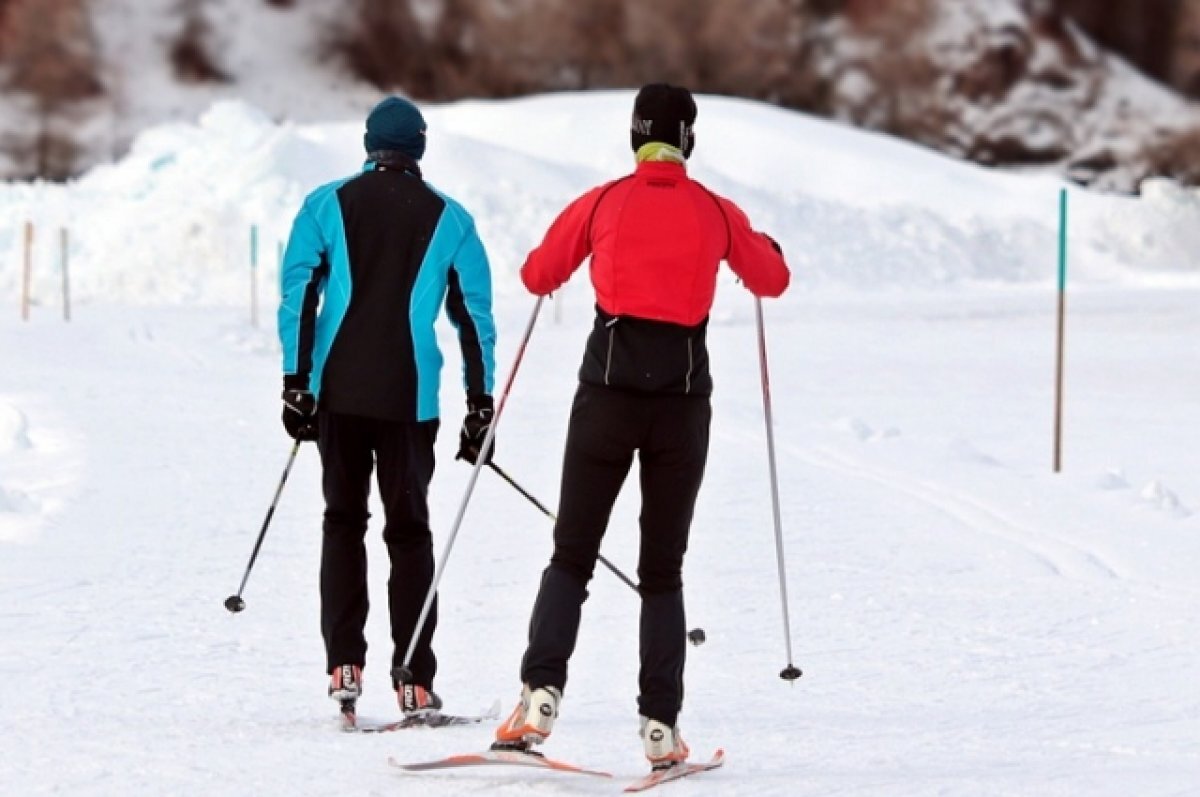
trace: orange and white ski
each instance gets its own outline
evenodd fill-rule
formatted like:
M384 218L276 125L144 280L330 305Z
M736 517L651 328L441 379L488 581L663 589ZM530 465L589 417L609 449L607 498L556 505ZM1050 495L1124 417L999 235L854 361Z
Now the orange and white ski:
M627 792L636 792L645 791L663 783L720 767L724 762L724 752L719 748L708 762L681 762L666 768L655 770L642 778L628 785L623 791Z
M430 761L406 763L392 758L388 759L389 764L402 770L410 772L423 772L455 768L493 765L533 767L567 773L612 778L612 773L586 768L560 760L549 758L539 753L527 751L507 750L487 750L473 753L453 755Z

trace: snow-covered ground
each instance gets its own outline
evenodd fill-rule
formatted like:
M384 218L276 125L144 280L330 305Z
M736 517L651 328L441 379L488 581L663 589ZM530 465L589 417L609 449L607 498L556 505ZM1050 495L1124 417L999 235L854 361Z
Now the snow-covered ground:
M684 574L690 626L704 627L709 640L690 654L682 729L698 756L723 745L725 769L663 788L680 795L1187 795L1200 784L1200 428L1199 199L1164 183L1135 200L1072 192L1062 474L1051 473L1058 182L981 170L896 142L742 101L702 97L693 174L734 198L783 244L795 272L793 291L765 304L795 662L806 674L792 686L777 678L785 660L752 301L731 279L723 279L710 333L716 389L712 452ZM278 349L273 332L274 250L305 190L358 165L362 122L280 127L245 105L218 104L197 124L150 130L127 159L66 187L6 185L0 194L0 391L0 755L0 794L610 794L616 782L496 769L413 777L388 768L386 758L418 759L485 746L491 727L342 736L325 692L316 598L320 503L316 450L303 447L236 617L220 604L236 588L291 445L278 423ZM556 210L579 190L631 168L625 126L632 95L620 91L429 107L428 178L472 208L494 259L502 378L533 306L514 273ZM452 710L468 712L514 698L528 612L550 547L548 520L492 473L481 474L442 583L438 689ZM643 771L636 719L636 596L602 568L593 583L563 712L546 752L632 777ZM536 496L553 506L566 416L591 307L584 272L543 311L499 429L497 462ZM461 399L449 329L443 428L431 502L440 553L471 472L452 458ZM382 542L370 533L374 596L364 716L391 719ZM637 506L633 484L618 506L603 553L632 574ZM20 224L38 222L32 319L19 320ZM60 224L71 227L73 320L60 321L57 253L48 244ZM249 325L248 228L259 224L259 328Z

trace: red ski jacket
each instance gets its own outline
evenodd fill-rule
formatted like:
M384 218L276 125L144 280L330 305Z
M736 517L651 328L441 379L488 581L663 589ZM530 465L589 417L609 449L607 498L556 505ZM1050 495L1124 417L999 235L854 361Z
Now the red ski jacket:
M635 317L692 326L704 320L712 307L719 261L724 259L754 295L778 297L789 284L789 273L780 251L770 238L753 230L742 209L688 177L683 165L667 162L644 162L629 176L598 187L571 203L551 225L541 245L530 253L520 273L525 285L535 295L545 295L562 286L588 255L593 255L590 269L598 306L610 315Z
M635 173L593 189L569 205L551 225L542 243L530 253L520 272L525 286L536 295L547 295L562 286L590 253L590 275L596 294L597 318L580 373L580 381L645 392L711 394L705 331L715 292L718 265L723 258L755 296L777 297L788 287L790 275L779 247L769 236L754 231L741 208L688 177L683 165L669 162L642 162Z

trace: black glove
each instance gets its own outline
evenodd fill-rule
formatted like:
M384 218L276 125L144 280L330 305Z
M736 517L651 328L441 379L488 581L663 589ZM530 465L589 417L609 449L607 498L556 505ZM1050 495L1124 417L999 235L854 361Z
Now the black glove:
M318 439L318 418L316 414L316 400L310 391L301 389L285 388L282 394L283 405L282 420L287 433L294 439L298 441L314 441Z
M463 459L474 466L494 418L494 405L492 397L488 395L468 397L468 412L464 419L460 432L460 446L456 459ZM490 463L495 451L495 436L484 463Z

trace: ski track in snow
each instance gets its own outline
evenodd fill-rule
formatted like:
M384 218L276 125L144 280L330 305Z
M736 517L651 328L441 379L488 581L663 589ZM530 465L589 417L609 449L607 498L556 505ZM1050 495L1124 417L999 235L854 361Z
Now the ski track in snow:
M1123 551L1124 538L1097 526L1095 548L1081 543L1050 508L1005 506L1012 487L1047 490L982 445L960 466L961 446L930 456L924 432L902 417L876 435L864 423L820 425L860 399L844 371L846 396L825 398L799 384L808 368L775 349L777 438L796 662L806 675L790 688L776 678L782 655L760 402L744 319L722 325L710 340L720 369L712 455L685 574L690 624L706 627L710 641L691 651L683 732L698 753L718 744L730 751L726 769L667 787L675 794L1079 794L1116 794L1151 780L1139 793L1171 794L1200 764L1184 730L1196 727L1200 705L1178 689L1197 669L1188 659L1196 599L1169 561L1162 581L1150 583ZM247 589L248 611L229 617L219 602L236 585L284 459L285 443L276 418L277 362L270 331L250 329L223 311L141 309L127 314L97 310L71 327L17 328L29 352L5 401L21 408L33 447L17 452L58 473L64 509L27 514L40 526L27 542L0 547L0 633L21 643L0 652L0 673L11 683L36 659L52 691L35 704L5 692L3 707L29 756L1 762L19 793L38 793L39 784L83 794L230 793L336 794L348 777L361 793L611 794L618 786L550 773L411 775L387 771L386 756L420 759L487 745L491 728L475 727L365 739L342 736L323 692L315 614L316 453L303 450ZM499 480L482 476L446 576L439 647L447 705L461 711L512 698L525 618L547 553L549 522ZM618 580L600 569L591 587L567 702L548 753L633 779L641 767L630 703L636 665L636 600ZM573 373L588 321L577 314L539 327L500 430L498 462L551 506ZM432 497L438 554L467 473L453 464L447 433ZM629 573L637 506L628 488L617 508L603 552ZM384 719L395 714L372 660L363 714ZM45 426L55 417L74 417L82 432L44 448ZM1165 541L1195 520L1154 512L1151 526ZM387 655L381 600L367 627L374 655ZM782 319L771 330L816 345L808 321ZM501 303L501 329L516 329L527 311L524 301ZM372 533L372 590L381 595L381 552ZM443 401L453 413L455 361L448 355ZM497 357L504 377L515 342L510 334ZM886 328L919 331L924 321L887 319ZM74 367L57 368L51 352L76 351ZM987 337L989 323L974 319L962 331ZM1093 490L1106 502L1130 491ZM857 323L877 323L863 306Z
M1122 578L1116 567L1107 563L1098 555L1067 542L1024 527L995 508L986 506L971 496L955 492L943 485L853 461L849 457L826 448L820 448L809 454L793 445L786 449L800 461L875 484L931 506L970 531L989 535L1022 549L1042 564L1053 575L1086 581L1102 578Z
M1195 700L1170 708L1149 682L1132 690L1142 708L1101 698L1105 713L1145 725L1144 741L1115 744L1121 733L1079 730L1089 689L1111 689L1111 668L1133 680L1170 676L1196 619L1170 616L1197 599L1176 580L1148 585L1125 560L1069 539L1051 511L1002 506L1003 485L1028 478L975 446L974 460L988 478L939 479L928 470L951 463L916 455L923 436L901 420L877 436L861 421L839 439L795 425L796 368L777 349L777 436L797 661L807 674L791 689L761 670L779 669L779 618L763 471L765 455L753 360L734 358L750 328L724 325L711 341L722 362L712 462L687 568L690 620L709 628L710 642L692 653L684 731L697 751L719 743L731 748L728 771L670 787L678 794L934 794L966 787L972 793L1076 793L1079 773L1114 755L1195 770L1168 729L1196 723ZM34 756L12 772L17 785L43 780L52 759L66 754L74 763L51 782L100 795L163 787L165 793L207 794L228 778L243 777L261 793L326 794L319 768L299 762L346 755L368 792L413 787L446 794L611 793L613 787L554 776L408 776L379 771L386 754L417 758L485 745L490 729L472 728L366 742L341 738L317 674L311 536L296 534L316 517L315 451L304 451L251 580L247 614L229 618L217 604L237 582L284 455L275 412L275 352L268 333L226 321L208 324L204 312L148 311L129 321L83 320L79 326L23 331L35 353L7 404L20 407L32 445L17 456L39 458L73 497L62 513L27 512L41 527L27 543L4 549L4 561L30 561L20 572L2 568L0 625L59 687L42 706L7 706ZM450 680L456 709L505 698L544 547L509 563L510 546L536 537L523 528L492 538L471 514L447 576L449 596L471 581L483 584L481 602L448 599L441 636L447 677L453 679L496 611L506 625L478 685ZM576 676L552 754L636 776L638 746L625 708L609 704L629 691L631 595L609 575L598 571L574 669ZM506 469L551 502L558 444L542 439L548 410L559 425L572 385L560 363L577 358L583 324L539 328L499 440ZM485 480L473 501L497 521L548 531L548 522L496 480ZM605 553L632 572L627 542L636 517L627 500L615 514ZM445 523L464 477L442 460L434 508ZM1135 596L1165 618L1164 630L1134 632L1121 604ZM55 416L77 417L85 437L43 447L44 425ZM758 542L732 557L722 541L733 518L759 526ZM788 710L762 728L716 696L748 688L746 711ZM138 671L137 714L114 703L131 671ZM26 662L11 646L0 659L0 672L17 679ZM76 348L85 359L72 369L55 369L50 353ZM386 718L392 712L376 689L363 713ZM79 739L59 739L63 723L97 730ZM133 750L157 779L125 770ZM87 470L71 472L85 441L94 450ZM71 386L120 373L102 392ZM1026 761L1028 773L996 766L997 755ZM1037 751L1055 739L1066 764ZM1015 732L1031 740L996 749L997 740ZM1036 723L1004 706L1028 701ZM975 761L965 777L951 773L954 759ZM1162 515L1160 533L1192 522ZM605 662L603 653L624 635L620 656ZM839 414L837 399L806 411ZM493 605L490 588L517 595ZM215 512L210 490L230 500ZM525 311L508 307L506 329ZM772 328L791 338L793 321ZM371 638L380 639L377 609Z

